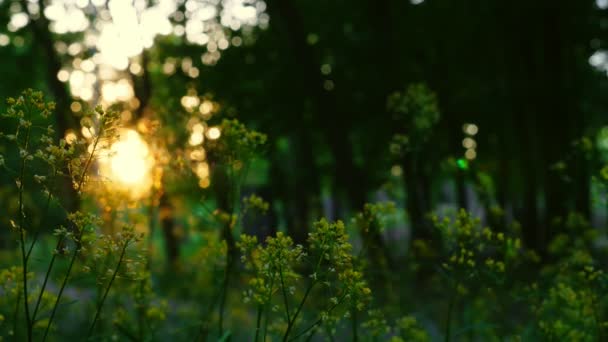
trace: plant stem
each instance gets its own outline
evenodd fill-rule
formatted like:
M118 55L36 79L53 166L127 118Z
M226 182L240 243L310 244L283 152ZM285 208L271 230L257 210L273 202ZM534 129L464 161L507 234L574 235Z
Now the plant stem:
M79 249L75 248L73 253L67 270L61 286L57 297L54 304L49 321L45 330L42 341L44 342L46 339L58 307L59 302L61 298L66 286L78 253ZM79 241L83 234L79 234ZM84 227L83 229L80 231L84 231Z
M89 329L88 337L90 337L101 312L101 310L106 299L110 289L115 279L124 258L125 253L129 243L129 240L126 240L124 244L116 267L115 268L109 283L105 290L104 294L98 306L95 314L94 319Z
M281 265L279 265L279 269L281 285L282 292L284 303L287 320L288 322L291 320L289 307L288 300L285 287L283 274Z
M264 329L263 338L263 342L266 342L267 335L267 331L269 319L269 315L267 313L264 320Z
M263 342L267 341L266 340L267 334L267 328L269 319L269 315L268 313L270 312L269 308L271 304L272 295L274 287L274 283L275 279L274 277L271 278L269 296L264 309L267 313L265 316L264 325Z
M34 310L32 316L32 322L35 322L36 316L40 305L42 300L43 295L45 291L55 260L56 260L57 252L54 252L53 254L45 275L43 283L38 296ZM55 251L60 247L63 242L63 237L61 237L58 241L56 246Z
M18 291L15 308L14 312L13 327L13 331L15 334L16 336L17 332L17 325L19 313L19 309L21 297L21 291Z
M315 322L310 325L305 329L289 340L290 341L294 341L318 325L323 322L322 318L318 318ZM342 303L346 295L346 293L339 297L341 298L326 311L330 313L338 306Z
M223 336L223 321L228 289L229 283L230 273L232 269L233 260L232 253L228 247L226 257L227 257L226 266L224 272L224 278L222 287L222 291L219 309L219 337Z
M289 334L290 333L297 318L297 317L301 310L306 300L312 289L316 283L316 280L313 280L307 288L303 298L300 303L291 320L289 321L288 322L288 326L282 340L285 342L288 340Z
M288 323L288 326L285 333L283 337L283 342L286 342L296 320L299 314L302 309L305 302L312 289L316 284L318 275L317 274L321 264L325 250L324 248L325 244L325 237L321 244L322 246L320 255L313 272L314 277L306 290L305 294L300 303L292 318Z
M26 162L30 131L30 127L28 127L26 134L24 148L26 155L22 156L19 178L19 221L20 243L22 258L23 283L24 303L25 316L26 320L28 341L32 342L32 324L29 310L28 295L27 267L28 261L28 253L26 252L25 241L25 230L24 226L25 220L24 203L23 198L25 183L24 175L25 175Z
M263 312L263 305L259 303L257 311L257 315L255 335L255 340L253 341L258 342L259 340L259 335L261 324L261 320Z
M451 325L452 313L453 309L456 299L456 293L458 285L455 285L451 292L448 306L448 310L447 314L445 332L445 342L449 342L451 338Z
M38 228L34 233L34 235L31 243L27 253L26 260L29 260L29 258L37 241L41 228L42 227L38 227ZM50 205L51 200L52 196L50 189L52 187L49 187L44 212L43 210L42 218L41 222L42 222L46 219ZM58 171L59 170L55 169L52 178L54 183L55 178L57 177ZM33 317L31 321L34 321Z

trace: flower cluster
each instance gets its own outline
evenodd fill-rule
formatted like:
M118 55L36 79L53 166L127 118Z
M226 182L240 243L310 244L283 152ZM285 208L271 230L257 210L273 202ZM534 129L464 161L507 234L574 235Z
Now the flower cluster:
M313 282L320 282L325 288L324 293L334 293L330 300L331 304L325 312L327 316L334 311L339 304L344 304L347 310L363 311L371 300L371 290L368 286L360 269L355 266L352 251L352 247L342 220L331 223L324 219L314 222L314 229L309 235L308 241L312 260L318 260L311 276Z
M265 144L268 137L264 134L247 128L246 126L235 119L224 119L220 125L221 135L219 139L211 140L207 142L210 157L231 166L238 171L243 165L243 164L255 156Z
M578 341L592 341L599 340L601 335L601 331L608 327L608 321L598 321L599 317L596 295L587 288L579 288L560 282L548 290L548 293L538 309L537 314L539 316L538 325L541 332L545 335L545 339L551 340L552 339Z
M253 211L260 212L258 213L264 214L269 210L270 204L260 197L254 194L251 195L243 199L243 207L242 211L244 216L244 212Z
M270 302L272 294L280 288L292 294L295 290L293 284L300 276L295 272L295 268L302 262L306 255L301 245L294 245L292 239L279 231L275 237L267 237L265 246L258 244L257 237L253 236L242 235L238 246L242 253L242 259L247 269L253 271L256 276L249 281L250 288L244 293L245 301L248 302L252 301L262 305Z
M146 275L142 273L145 263L145 256L136 248L129 248L142 240L143 236L134 232L133 227L125 226L122 231L112 235L96 233L88 235L84 245L81 248L81 254L85 258L85 262L82 266L82 271L86 273L90 273L95 275L97 284L101 286L107 283L115 273L119 278L126 279L131 281L140 280Z
M467 280L476 280L482 278L500 282L504 279L508 264L516 259L522 250L521 240L501 232L495 232L488 227L482 228L480 220L472 217L466 210L460 210L454 219L447 217L440 219L436 215L432 215L432 221L441 234L446 254L442 265L444 270L460 282Z
M315 222L308 239L308 252L301 245L294 245L292 239L280 232L274 237L267 238L265 245L260 245L255 237L243 235L238 245L243 254L242 259L247 269L253 272L254 276L249 282L249 289L244 293L246 301L256 303L261 309L272 304L274 294L279 293L282 298L281 303L284 309L286 326L274 324L275 328L284 332L286 338L295 331L298 317L304 305L311 296L319 291L320 301L316 302L317 318L310 326L295 336L300 336L320 324L331 326L343 317L348 317L353 310L362 311L371 300L371 292L360 270L356 269L353 262L352 249L344 224L340 221L331 223L324 219ZM299 293L296 291L304 285L306 289L300 300L296 300ZM300 270L310 269L308 276L302 276ZM273 311L280 311L278 305L272 305Z

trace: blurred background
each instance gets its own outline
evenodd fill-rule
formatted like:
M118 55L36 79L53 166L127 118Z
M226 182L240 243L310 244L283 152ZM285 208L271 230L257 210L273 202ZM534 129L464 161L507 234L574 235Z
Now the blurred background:
M525 245L543 253L553 233L552 220L574 210L598 225L605 225L608 206L603 198L608 177L608 99L605 95L608 85L608 1L361 0L357 1L275 0L0 0L0 98L18 95L25 87L43 90L56 104L57 139L95 136L81 114L97 104L120 111L122 138L110 147L114 156L98 161L94 172L112 181L109 191L91 197L98 209L154 203L160 210L148 218L162 229L168 259L178 259L183 238L194 231L209 199L221 204L224 189L212 177L203 141L221 138L220 119L233 117L268 135L268 143L262 155L253 162L242 188L244 194L256 192L272 204L267 216L248 225L255 234L263 235L285 230L298 242L304 242L311 222L322 215L332 219L349 217L366 203L390 199L398 204L399 218L383 238L398 247L412 234L425 239L426 213L465 207L496 227L517 220L521 222ZM0 202L3 208L15 212L13 178L0 178ZM60 203L70 211L81 206L67 182ZM14 246L4 226L0 231L0 247ZM128 201L121 203L108 194L124 194ZM167 165L178 165L181 172L167 172ZM0 154L7 153L7 146L0 146Z

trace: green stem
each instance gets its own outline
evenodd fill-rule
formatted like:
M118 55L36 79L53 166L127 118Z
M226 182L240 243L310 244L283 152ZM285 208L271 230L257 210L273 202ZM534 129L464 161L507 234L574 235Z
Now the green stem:
M273 276L271 279L270 285L270 289L267 301L264 310L268 313L265 315L264 326L263 341L265 342L267 337L267 330L269 318L269 308L271 304L272 295L274 287L275 278Z
M447 314L445 332L445 342L449 342L451 338L451 322L453 309L455 304L456 298L457 285L455 285L451 292L448 306L448 310Z
M44 222L47 216L50 205L52 194L50 188L53 186L49 187L44 211L43 212L41 223ZM27 253L26 260L29 260L29 258L37 241L41 228L42 227L38 227L38 228L34 233L34 235L31 243ZM55 169L52 177L53 181L54 183L54 181L57 176L58 171L59 170ZM34 321L33 317L31 321Z
M305 329L289 340L290 341L294 341L305 334L312 329L323 322L323 318L318 318L315 322L310 325ZM337 302L330 307L326 312L331 313L335 308L341 304L346 296L346 293L344 293Z
M224 272L224 278L222 287L222 291L220 303L219 308L219 337L223 336L223 323L225 307L226 302L227 298L227 294L229 285L230 273L232 269L233 260L232 253L228 247L226 257L227 257L226 266Z
M115 268L109 283L105 290L104 294L98 306L95 314L94 319L91 325L87 336L90 337L101 312L101 310L104 304L110 289L118 273L120 267L124 258L129 242L129 240L126 240L123 246L116 268Z
M261 326L261 320L263 313L263 305L259 303L257 311L257 315L255 335L255 340L253 341L258 342L259 340L259 334Z
M281 285L282 292L284 303L287 320L288 322L291 320L290 315L290 313L288 301L286 290L284 282L284 279L281 265L279 265L279 269Z
M24 177L25 173L27 155L26 155L22 157L19 178L19 221L20 243L22 258L23 283L24 303L25 316L26 320L28 341L32 342L32 333L33 327L30 316L28 298L28 283L27 279L28 265L28 253L26 252L25 241L25 230L24 225L25 217L23 195L24 193L25 181ZM24 149L27 154L30 132L29 126L26 133Z
M263 342L266 342L267 336L267 332L269 319L269 315L267 313L264 320L264 329L263 338Z
M289 321L288 322L288 326L282 340L284 342L288 341L289 333L290 333L301 310L306 300L312 289L316 283L316 280L313 280L309 285L307 288L303 298L300 303L291 320Z
M55 250L53 254L45 275L43 283L38 296L34 310L32 316L32 322L35 322L36 317L39 307L41 303L42 299L44 293L56 258L58 251L56 250L60 247L63 242L63 237L61 237L58 241Z
M322 247L320 255L313 272L314 277L306 290L304 296L299 304L297 309L292 317L292 319L288 322L288 326L282 340L285 342L288 340L289 334L291 331L299 314L302 309L305 302L312 289L316 284L318 275L317 274L319 270L325 251L325 237L321 244Z
M21 298L22 291L18 291L17 296L15 308L14 312L13 327L13 331L16 336L17 334L17 325L19 313L19 309Z
M42 341L44 342L46 339L50 330L51 325L55 316L58 306L60 300L62 296L66 286L78 253L79 249L75 248L72 254L70 262L58 294L52 309L51 315L47 324L43 337ZM82 236L82 232L78 238L79 241ZM83 232L84 228L80 231Z

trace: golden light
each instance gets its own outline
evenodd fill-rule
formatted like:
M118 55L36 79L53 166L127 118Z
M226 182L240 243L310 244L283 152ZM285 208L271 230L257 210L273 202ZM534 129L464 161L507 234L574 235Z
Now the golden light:
M193 132L190 137L189 140L189 144L193 146L194 146L198 145L202 143L204 139L203 134L202 132Z
M95 134L95 128L93 127L84 126L81 128L81 132L84 137L88 139L91 139Z
M217 127L212 127L207 130L207 137L212 140L216 140L217 139L221 136L221 132L219 128Z
M197 78L199 76L200 72L198 68L194 67L193 67L188 70L188 76L192 78Z
M187 95L182 97L180 102L185 109L191 112L194 108L198 107L200 103L200 99L195 95Z
M71 103L70 108L73 112L80 112L82 108L82 106L78 101L77 103L76 101Z
M70 77L70 73L66 70L63 70L63 69L59 71L57 75L58 80L65 83L66 82L68 81Z
M65 138L64 138L68 144L72 144L77 140L77 136L74 131L70 130L68 130L65 135Z
M210 182L209 178L205 178L200 180L199 181L199 185L201 188L205 188L209 187L210 183Z
M473 136L477 134L478 132L478 126L474 124L470 123L468 123L463 125L463 132L469 135Z
M191 151L189 154L190 159L194 161L204 161L206 158L206 153L204 149L202 148Z
M207 100L204 100L199 107L199 110L202 115L207 115L211 113L213 109L213 104L211 101Z
M466 159L471 160L475 159L477 155L475 149L467 149L467 152L466 150L465 155Z
M154 164L154 160L150 152L148 145L141 137L139 133L131 129L121 129L118 140L111 144L112 145L100 152L99 167L99 173L101 177L109 181L107 184L114 189L126 191L134 198L139 198L146 195L152 186L152 169Z
M468 149L472 149L476 148L477 145L475 140L469 137L467 137L463 139L462 143L463 147Z
M197 164L194 171L199 178L202 179L208 178L209 174L209 166L206 162L202 162Z

